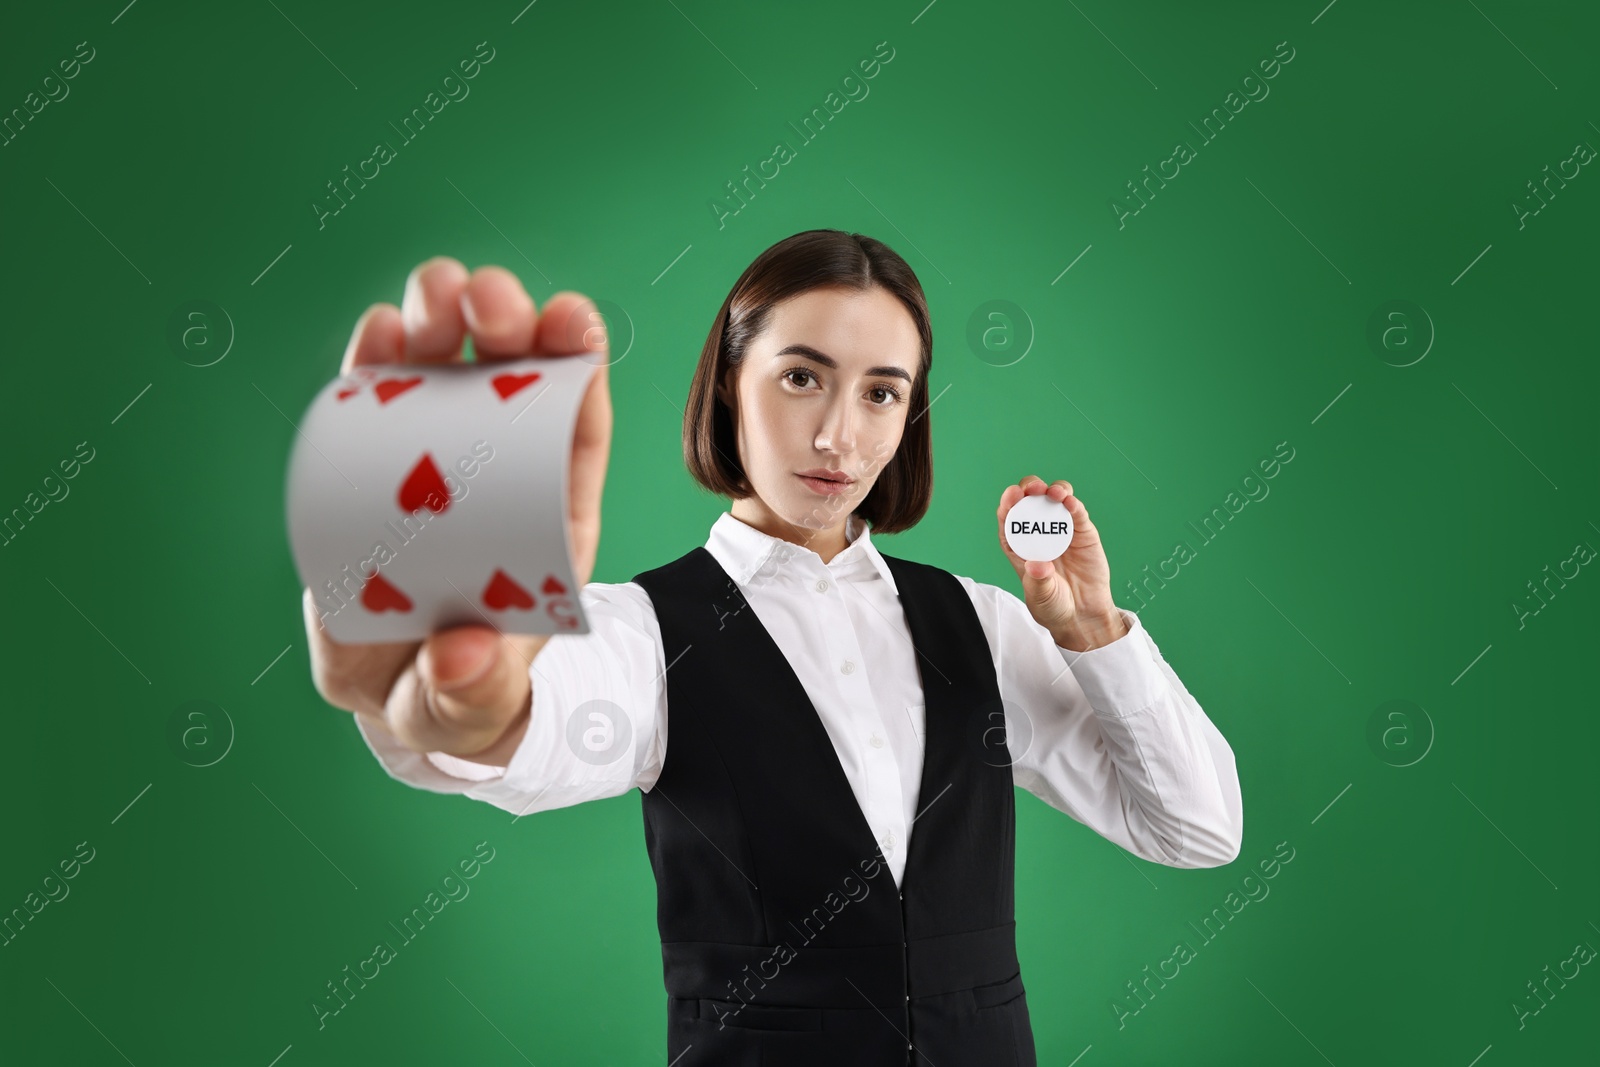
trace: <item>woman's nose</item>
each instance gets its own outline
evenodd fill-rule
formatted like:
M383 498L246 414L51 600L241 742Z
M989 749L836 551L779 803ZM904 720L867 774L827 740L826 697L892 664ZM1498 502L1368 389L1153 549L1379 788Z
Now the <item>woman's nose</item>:
M821 448L827 448L840 453L848 453L853 450L856 431L853 414L848 405L844 405L830 409L817 435L817 445Z

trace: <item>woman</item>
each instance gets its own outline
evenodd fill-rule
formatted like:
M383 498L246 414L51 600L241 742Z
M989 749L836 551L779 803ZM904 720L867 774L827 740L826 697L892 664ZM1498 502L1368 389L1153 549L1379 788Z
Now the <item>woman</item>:
M997 509L998 538L1026 596L877 551L871 535L907 530L925 514L933 488L929 399L932 337L924 294L911 268L883 243L858 234L813 229L767 248L734 284L707 338L685 407L684 458L700 485L734 501L702 546L627 583L591 583L611 419L605 367L599 367L580 413L571 471L570 529L590 634L511 639L481 626L456 628L411 645L339 647L321 634L307 593L307 619L319 692L356 713L364 739L393 776L420 788L477 797L520 815L641 789L646 841L657 884L671 1062L675 1064L1035 1064L1034 1041L1015 948L1013 889L1015 784L1144 858L1176 867L1220 866L1238 855L1242 815L1232 752L1132 614L1113 605L1107 560L1087 511L1068 483L1029 476L1003 490ZM467 329L481 358L603 351L588 302L574 293L553 296L542 316L509 273L436 259L412 273L402 310L378 304L361 319L345 363L455 359ZM1070 508L1076 529L1069 549L1052 563L1024 562L1007 545L1002 517L1024 494L1046 494Z

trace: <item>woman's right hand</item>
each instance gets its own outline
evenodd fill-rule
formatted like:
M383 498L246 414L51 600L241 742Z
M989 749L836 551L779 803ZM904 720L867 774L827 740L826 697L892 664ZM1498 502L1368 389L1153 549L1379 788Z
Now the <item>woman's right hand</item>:
M540 313L515 275L500 267L486 266L470 272L454 258L436 257L418 265L408 277L401 306L375 303L358 319L341 366L342 375L361 365L460 362L464 335L470 332L478 361L587 354L596 365L578 414L568 482L568 532L578 588L588 583L598 552L601 500L612 431L608 373L608 345L603 322L592 301L573 291L557 292ZM322 627L311 589L303 597L313 677L318 692L333 706L376 719L407 747L419 752L438 751L490 765L506 765L525 731L531 703L530 666L549 636L505 636L490 626L466 625L435 632L423 641L347 645L333 640Z

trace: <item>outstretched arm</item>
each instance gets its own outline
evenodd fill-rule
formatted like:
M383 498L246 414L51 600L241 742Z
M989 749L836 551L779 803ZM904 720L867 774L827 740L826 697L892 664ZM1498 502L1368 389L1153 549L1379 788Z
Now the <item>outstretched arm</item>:
M997 514L1001 546L1022 582L1025 601L997 587L967 582L991 643L1006 714L1014 780L1047 803L1143 858L1174 867L1218 867L1236 858L1242 840L1242 802L1234 757L1230 746L1174 672L1134 613L1117 608L1111 598L1109 568L1098 534L1084 506L1065 481L1049 484L1032 475L1004 491ZM1074 529L1070 547L1054 562L1025 562L1011 550L1004 529L1004 516L1024 494L1047 494L1071 511Z

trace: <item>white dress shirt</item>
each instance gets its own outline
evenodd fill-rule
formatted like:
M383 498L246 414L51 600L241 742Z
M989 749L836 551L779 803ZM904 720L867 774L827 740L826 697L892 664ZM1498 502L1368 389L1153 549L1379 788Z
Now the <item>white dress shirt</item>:
M1003 588L956 576L970 597L988 641L1002 697L1014 783L1135 855L1172 867L1217 867L1237 857L1242 837L1242 798L1231 748L1172 670L1134 613L1121 610L1130 632L1107 645L1081 653L1060 648L1018 597ZM733 580L796 674L822 721L864 815L899 885L912 821L929 798L918 798L923 756L923 698L916 658L893 576L863 524L851 518L848 546L825 564L814 551L766 534L725 512L714 523L705 547ZM663 767L668 737L667 666L653 604L639 583L590 583L579 591L590 633L554 635L532 663L532 710L525 737L504 769L405 748L382 726L354 716L367 743L392 778L435 792L464 794L521 815L652 788ZM606 722L588 713L606 708L616 737L625 729L631 739L600 762L569 739ZM568 725L573 713L586 703L579 723Z

